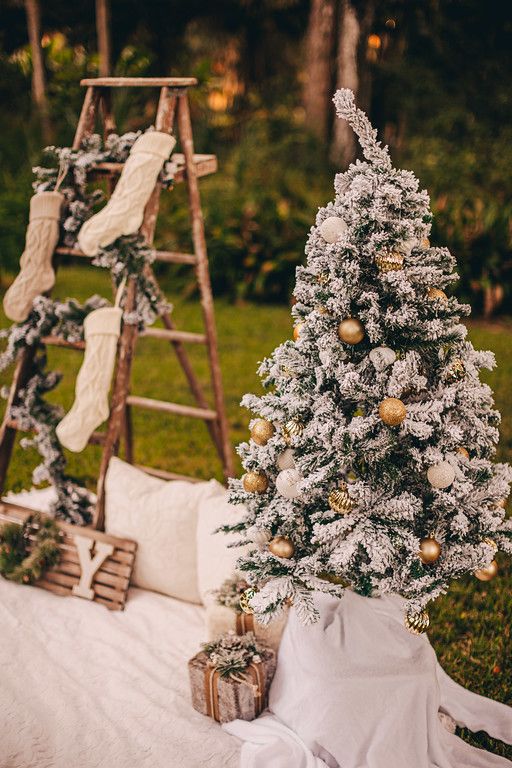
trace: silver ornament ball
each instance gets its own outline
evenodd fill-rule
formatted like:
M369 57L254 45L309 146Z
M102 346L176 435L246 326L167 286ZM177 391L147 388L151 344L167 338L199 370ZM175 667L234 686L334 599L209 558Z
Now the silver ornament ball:
M338 241L346 232L348 228L344 220L336 216L330 216L321 223L319 230L321 235L324 240L329 243L332 244Z
M288 499L296 498L301 494L297 488L297 484L302 480L300 473L294 469L285 469L278 474L276 480L276 487L279 494Z
M455 471L452 465L448 461L443 461L430 467L427 472L427 477L430 483L434 488L441 489L449 487L453 482L455 478Z
M294 469L295 467L294 457L292 449L287 448L278 456L277 461L277 465L280 470Z
M377 371L382 371L394 363L396 359L396 353L388 347L384 346L380 346L371 350L369 354L369 358Z

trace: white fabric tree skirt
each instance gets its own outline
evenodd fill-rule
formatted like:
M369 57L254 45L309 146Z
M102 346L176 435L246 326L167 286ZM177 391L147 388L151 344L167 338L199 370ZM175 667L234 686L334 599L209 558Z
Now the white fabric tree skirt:
M404 627L400 598L392 596L369 600L347 591L341 601L324 595L317 595L321 616L319 623L303 627L292 609L282 641L277 670L270 693L271 712L251 723L236 721L223 726L228 732L244 740L241 768L412 768L487 768L512 766L510 761L470 746L445 728L439 718L439 711L449 714L460 725L475 731L483 730L496 738L512 744L512 708L469 692L450 679L439 665L427 637L411 635Z

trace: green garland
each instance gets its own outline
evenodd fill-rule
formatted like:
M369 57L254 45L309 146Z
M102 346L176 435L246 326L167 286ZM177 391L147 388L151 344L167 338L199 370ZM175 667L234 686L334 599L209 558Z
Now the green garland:
M31 584L39 579L45 571L59 562L60 556L60 548L59 544L63 534L55 521L38 513L34 513L28 517L22 525L15 523L6 523L0 529L0 574L11 581L24 584Z

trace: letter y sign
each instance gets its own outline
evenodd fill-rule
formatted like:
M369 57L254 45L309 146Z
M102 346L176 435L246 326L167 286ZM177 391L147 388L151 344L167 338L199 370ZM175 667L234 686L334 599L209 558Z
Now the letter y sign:
M94 575L109 556L113 554L114 548L111 544L98 541L76 534L73 538L77 549L81 568L80 582L72 587L72 594L90 600L94 600L94 591L91 586ZM95 544L94 554L91 558L91 551Z

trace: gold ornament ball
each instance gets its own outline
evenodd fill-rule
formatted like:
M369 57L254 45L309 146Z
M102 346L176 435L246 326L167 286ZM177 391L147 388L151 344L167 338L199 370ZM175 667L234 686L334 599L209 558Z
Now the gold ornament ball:
M421 611L416 613L409 613L404 616L404 624L408 631L417 635L424 633L428 628L430 624L429 614L425 611Z
M298 323L298 324L294 326L293 333L293 339L297 342L300 336L300 333L304 325L303 321Z
M498 565L496 560L492 560L489 566L479 569L474 572L475 577L481 581L486 582L491 580L497 575L498 571Z
M243 486L246 492L251 493L264 493L268 487L268 479L265 473L260 471L248 471L243 478Z
M355 345L359 343L363 340L365 334L364 327L359 319L350 317L341 321L338 327L338 336L342 342L352 345Z
M427 297L430 301L439 300L445 302L449 301L446 293L442 290L434 287L428 289Z
M505 509L507 505L508 500L506 499L500 499L500 500L496 502L496 506Z
M265 446L270 438L274 435L275 429L272 423L265 419L257 419L251 428L250 434L252 439L260 446Z
M455 358L452 362L446 373L446 377L449 382L455 382L460 380L464 377L466 373L466 369L463 361L459 358Z
M407 414L407 410L405 404L398 398L389 397L384 399L379 406L379 416L386 425L391 426L397 426L403 422Z
M322 286L327 284L329 281L329 272L325 271L319 274L316 279L318 284Z
M465 447L461 446L457 447L456 452L463 456L465 458L469 460L470 459L470 455L468 451Z
M380 271L385 273L402 269L404 260L404 255L398 251L383 251L376 255L375 260L376 265Z
M428 249L430 246L430 241L428 237L424 237L421 241L421 247L424 249Z
M346 515L353 509L353 502L348 492L346 483L342 482L338 488L330 492L328 498L328 502L331 509L338 514Z
M281 558L288 559L293 557L295 550L295 548L291 540L284 536L276 536L269 544L269 551L274 555Z
M292 437L297 437L301 435L303 431L304 427L302 420L298 417L294 417L285 423L282 429L282 433L286 443L290 443Z
M437 561L441 553L441 546L435 538L431 537L423 537L420 541L419 557L422 563L426 565L431 564Z
M254 587L249 587L244 591L240 597L239 603L240 607L244 613L251 615L255 612L254 611L250 604L250 602L255 595L257 591Z

